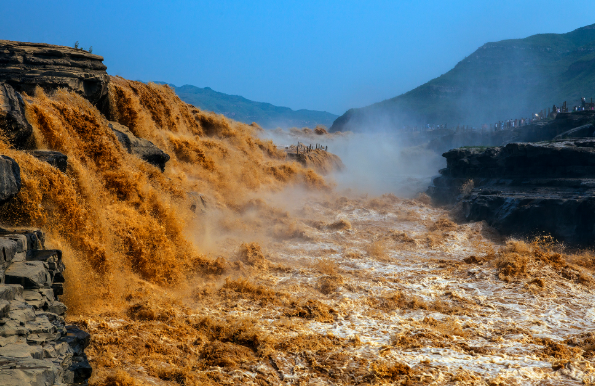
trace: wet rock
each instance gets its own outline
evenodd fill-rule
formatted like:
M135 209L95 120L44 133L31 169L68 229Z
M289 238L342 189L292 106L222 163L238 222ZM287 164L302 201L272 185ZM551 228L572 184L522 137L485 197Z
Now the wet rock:
M464 217L470 221L485 220L504 235L529 236L546 233L569 244L590 245L595 244L595 139L583 138L550 142L528 143L512 143L503 147L468 149L455 149L443 154L447 161L447 168L440 171L442 175L434 179L433 184L427 191L435 203L444 204L460 203Z
M27 144L32 135L33 131L32 127L25 118L25 107L24 102L20 94L13 89L13 87L5 83L0 83L0 130L14 147L18 149L24 148Z
M28 153L40 160L47 163L61 171L61 172L66 173L67 167L67 156L64 154L56 151L46 150L35 150L33 151L29 151Z
M199 193L195 192L188 192L188 195L191 201L190 210L196 214L197 208L201 211L199 212L205 213L207 209L207 204L205 199L203 195Z
M84 354L84 349L89 345L90 341L90 334L84 331L73 325L69 325L71 326L66 326L67 335L61 338L61 342L66 342L72 349L75 354L80 356Z
M165 165L171 157L148 140L136 137L127 127L116 122L110 122L108 126L112 129L118 140L127 151L129 153L133 154L147 162L159 168L163 172L165 169Z
M40 43L31 43L0 40L0 81L9 84L17 91L32 95L37 85L47 91L51 91L61 88L66 88L82 95L94 104L98 104L107 97L109 77L106 71L107 67L102 63L103 57L79 49Z
M0 154L0 204L14 197L19 191L21 187L21 180L20 169L17 163L11 158Z

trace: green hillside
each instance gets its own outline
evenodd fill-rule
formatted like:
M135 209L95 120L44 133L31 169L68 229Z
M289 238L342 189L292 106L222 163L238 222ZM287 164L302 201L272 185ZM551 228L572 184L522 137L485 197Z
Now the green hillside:
M170 84L180 98L184 101L201 109L215 112L240 122L250 123L255 122L264 128L314 127L318 125L330 126L338 116L327 112L301 109L296 111L286 107L275 106L269 103L255 102L240 96L230 95L215 91L208 87L202 88L189 85L178 87Z
M395 130L405 125L446 124L450 126L461 124L475 125L528 116L544 108L567 101L570 108L578 104L581 97L595 98L595 24L564 34L541 34L522 39L506 40L494 43L487 43L459 63L450 71L405 94L359 109L350 109L333 123L331 131L344 130L359 131L381 129Z

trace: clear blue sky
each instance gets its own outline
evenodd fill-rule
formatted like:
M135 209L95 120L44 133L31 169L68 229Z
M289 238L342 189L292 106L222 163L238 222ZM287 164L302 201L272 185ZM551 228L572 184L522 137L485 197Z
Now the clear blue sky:
M340 115L349 107L360 107L398 95L446 72L467 55L486 42L512 38L520 38L539 33L564 33L595 22L595 0L560 1L537 0L363 1L184 1L180 0L160 1L113 0L95 1L5 1L1 7L0 39L40 42L72 46L77 39L85 49L92 44L94 53L104 56L110 74L137 80L161 80L179 85L190 84L296 109L304 108L329 111Z

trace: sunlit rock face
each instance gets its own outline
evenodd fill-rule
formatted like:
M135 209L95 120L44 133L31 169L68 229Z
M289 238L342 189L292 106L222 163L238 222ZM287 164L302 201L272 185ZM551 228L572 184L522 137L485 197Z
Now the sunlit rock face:
M103 63L103 57L95 55L81 49L38 43L31 43L0 40L0 82L8 83L18 91L32 95L37 85L47 91L59 88L66 88L74 91L82 95L94 104L98 104L107 94L109 78L106 71L107 67Z

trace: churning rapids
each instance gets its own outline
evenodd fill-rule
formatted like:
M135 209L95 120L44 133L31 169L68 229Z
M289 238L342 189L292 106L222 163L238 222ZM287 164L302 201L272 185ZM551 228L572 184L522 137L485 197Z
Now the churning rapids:
M545 239L529 241L504 240L482 223L456 224L445 210L430 206L427 196L407 199L388 194L373 197L334 186L330 163L336 162L321 150L309 167L287 159L284 151L262 137L262 129L199 110L182 102L168 87L111 78L110 92L111 119L127 126L137 136L148 139L172 156L163 173L123 150L105 118L81 96L61 90L51 97L41 91L26 97L27 119L33 124L37 147L58 150L70 157L66 176L27 154L2 145L3 153L16 159L22 167L23 188L15 200L2 208L0 214L14 224L42 227L52 245L63 250L68 274L65 300L69 307L69 321L91 332L92 341L87 353L95 371L91 384L114 386L155 385L314 385L395 384L554 385L594 383L595 329L594 254L585 251L569 252Z

